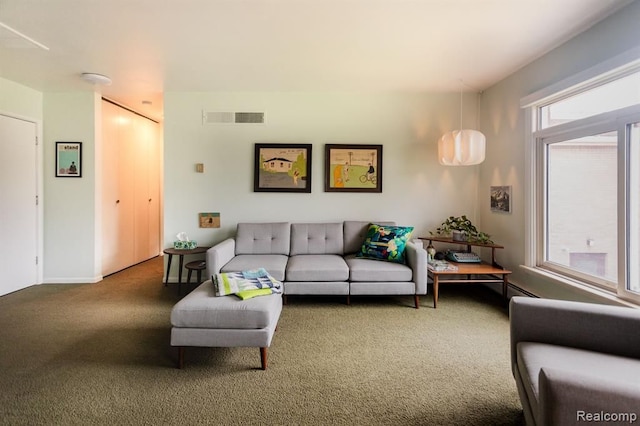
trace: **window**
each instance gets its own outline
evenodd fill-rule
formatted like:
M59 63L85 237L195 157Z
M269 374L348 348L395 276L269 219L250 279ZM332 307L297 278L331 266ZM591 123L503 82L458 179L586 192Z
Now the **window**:
M640 73L635 73L612 81L608 83L579 93L564 99L556 101L540 108L541 116L540 128L545 128L611 111L620 109L640 103Z
M531 212L529 221L531 250L528 261L528 266L545 271L565 281L591 288L596 288L622 298L640 301L640 63L633 67L625 66L624 71L607 73L606 77L594 78L585 83L546 97L529 105L533 119L530 155L531 197Z

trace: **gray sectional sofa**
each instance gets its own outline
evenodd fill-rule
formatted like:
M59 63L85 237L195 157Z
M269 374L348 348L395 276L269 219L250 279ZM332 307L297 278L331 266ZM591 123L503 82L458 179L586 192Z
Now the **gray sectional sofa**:
M232 272L263 267L275 278L284 283L284 295L345 295L349 304L351 295L414 295L415 308L419 308L419 295L427 294L427 254L420 244L408 242L406 246L406 264L355 257L365 238L370 221L346 221L337 223L238 223L236 237L224 240L208 250L206 255L208 276L222 272ZM384 221L375 223L388 226L396 223Z

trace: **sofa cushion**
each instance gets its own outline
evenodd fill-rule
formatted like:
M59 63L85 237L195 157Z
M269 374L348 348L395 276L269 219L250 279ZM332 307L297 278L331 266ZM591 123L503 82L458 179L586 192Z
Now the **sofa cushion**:
M370 224L373 222L369 221L345 221L343 225L344 231L344 253L346 254L358 252L360 250ZM382 225L394 226L397 223L390 221L376 221L375 223Z
M412 270L408 265L389 262L381 262L377 260L356 257L356 255L352 254L345 256L345 260L349 268L349 281L398 282L411 281L413 277Z
M290 257L286 269L286 273L287 281L346 281L349 277L349 270L347 265L342 256L336 255L299 255Z
M341 255L343 252L343 227L342 223L315 223L311 224L301 223L295 223L291 225L291 240L290 255L311 254L336 254Z
M266 269L271 276L277 280L284 281L285 277L285 271L288 259L288 256L280 254L258 254L250 255L246 254L244 255L237 255L221 268L221 272L237 272L262 268Z
M225 329L262 329L276 322L280 314L282 306L282 299L281 294L274 294L266 296L253 298L248 300L241 300L234 296L215 297L212 280L208 280L195 289L176 304L171 311L171 323L173 327L184 328Z
M346 281L288 281L284 283L284 294L289 295L349 295L350 291L350 283Z
M371 224L369 227L360 251L356 255L357 257L389 261L399 263L405 263L405 247L415 227L391 226L375 224Z
M237 228L235 250L235 254L277 254L288 255L290 248L290 224L286 222L278 223L238 223Z
M523 384L533 412L539 412L539 374L542 367L585 375L590 375L595 378L625 381L631 380L635 382L635 378L640 377L640 360L631 358L562 346L533 342L519 342L517 346L517 365L524 383Z
M352 295L407 295L416 294L416 288L414 282L363 282L355 281L350 283L350 289L349 293Z

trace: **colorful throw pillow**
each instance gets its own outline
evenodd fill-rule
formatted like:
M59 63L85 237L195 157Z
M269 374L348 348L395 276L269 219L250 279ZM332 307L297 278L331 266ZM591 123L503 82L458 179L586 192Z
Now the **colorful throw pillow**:
M395 226L386 226L374 224L370 224L360 251L356 255L356 257L389 261L399 263L405 263L405 249L406 245L415 227Z

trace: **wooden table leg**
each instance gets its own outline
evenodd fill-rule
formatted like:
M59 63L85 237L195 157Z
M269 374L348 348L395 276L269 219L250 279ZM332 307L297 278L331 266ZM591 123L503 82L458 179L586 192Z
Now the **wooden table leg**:
M169 275L171 266L172 258L172 254L168 254L168 259L166 276L164 284L164 286L167 286L168 284Z
M183 267L184 255L180 254L182 255L179 255L179 267L178 282L179 286L181 285L182 277L182 271Z
M503 274L503 301L506 303L508 300L507 294L508 284L508 276L505 274Z
M433 294L434 292L433 299L433 306L435 310L437 307L438 296L439 284L438 274L433 274Z

